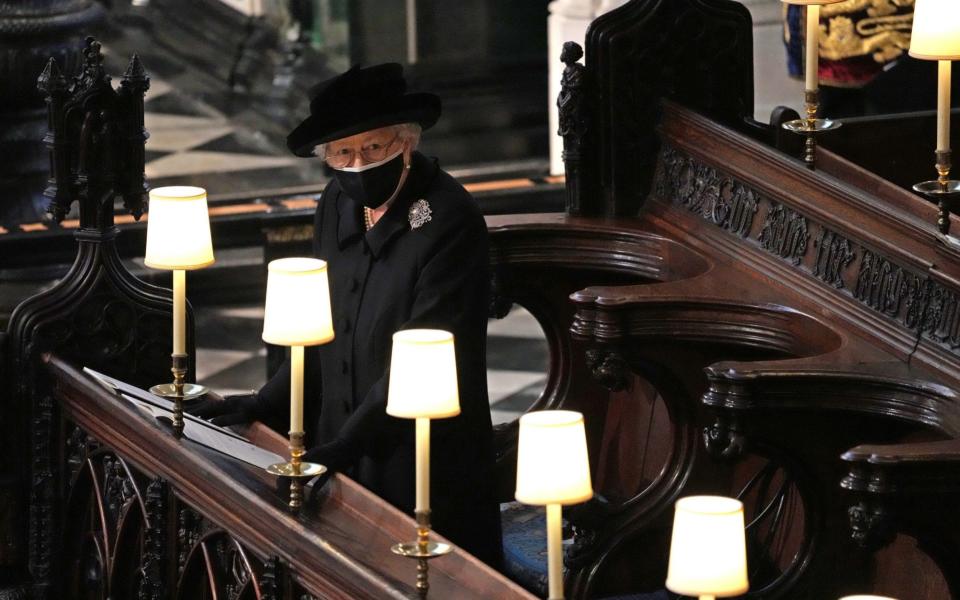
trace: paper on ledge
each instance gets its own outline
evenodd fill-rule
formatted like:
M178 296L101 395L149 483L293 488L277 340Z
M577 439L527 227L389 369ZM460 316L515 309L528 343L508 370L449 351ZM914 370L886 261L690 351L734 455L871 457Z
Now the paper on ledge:
M192 441L247 463L264 469L270 465L285 462L280 456L252 444L237 434L189 414L184 413L184 436ZM92 376L102 385L155 418L172 421L173 402L161 397L91 369L84 367L83 371Z

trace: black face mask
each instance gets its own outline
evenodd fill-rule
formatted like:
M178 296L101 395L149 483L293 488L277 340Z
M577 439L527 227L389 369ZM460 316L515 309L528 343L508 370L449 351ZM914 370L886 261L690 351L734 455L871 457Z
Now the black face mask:
M404 167L404 157L402 152L395 157L386 159L382 162L349 169L335 169L333 173L335 178L345 193L368 208L374 209L385 203L396 192Z

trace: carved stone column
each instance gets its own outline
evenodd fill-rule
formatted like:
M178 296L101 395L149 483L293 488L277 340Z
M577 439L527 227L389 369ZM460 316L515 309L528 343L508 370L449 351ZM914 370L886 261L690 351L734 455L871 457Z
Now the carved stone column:
M47 149L42 140L47 129L45 100L37 88L37 77L50 57L54 57L67 72L74 72L80 63L83 37L106 15L102 6L93 0L0 0L0 117L0 171L0 189L5 190L0 202L0 226L11 228L18 223L36 221L43 215L45 201L42 196L47 175Z

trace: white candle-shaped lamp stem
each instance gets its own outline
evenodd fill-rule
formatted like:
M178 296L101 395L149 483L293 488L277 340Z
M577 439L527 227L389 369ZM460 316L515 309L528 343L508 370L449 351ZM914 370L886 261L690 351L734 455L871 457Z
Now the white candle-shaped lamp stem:
M205 387L185 382L189 362L186 350L186 271L205 267L214 263L206 191L202 188L187 186L171 186L152 189L150 194L144 262L146 266L156 269L171 270L173 289L172 365L173 383L155 385L150 388L151 393L174 398L173 429L176 436L182 435L184 425L182 408L187 387L191 387L191 394L198 395L205 392Z
M806 6L806 47L805 86L807 91L816 91L818 87L819 51L820 17L820 6L817 4L810 4Z
M951 93L951 73L952 63L948 60L940 60L938 63L938 99L937 122L937 151L946 151L950 150Z
M291 361L290 428L291 433L303 432L304 368L304 346L294 344L291 348Z
M393 336L393 342L386 412L391 416L415 420L415 446L416 456L415 472L416 509L418 513L430 510L430 419L453 417L460 413L454 339L452 334L443 330L413 329L398 331Z
M304 347L326 343L334 339L326 262L315 258L294 257L274 260L269 263L262 338L264 342L291 347L290 380L290 462L271 465L267 470L272 474L291 478L289 507L294 511L300 510L303 499L301 477L312 477L325 471L325 466L301 462L305 451L303 416L304 394Z
M173 354L186 355L186 294L185 271L206 267L214 262L207 206L206 191L201 188L186 186L173 186L153 189L150 193L146 247L144 263L150 268L173 270Z
M517 479L515 498L522 503L547 506L547 533L549 596L551 600L563 598L561 505L585 502L593 496L583 416L580 412L559 410L529 412L520 418L518 440Z
M912 57L924 60L938 60L937 141L935 167L939 176L936 182L923 182L913 186L915 190L935 199L939 206L938 227L941 233L949 234L951 203L947 202L947 196L957 194L956 182L952 182L949 177L952 164L950 143L951 85L951 61L960 59L960 3L955 0L916 0L914 10L909 52Z
M304 346L324 344L334 339L326 262L317 259L295 257L271 261L268 266L268 278L262 339L267 343L291 346L290 397L290 434L303 434L304 370Z
M548 565L549 600L559 600L564 598L563 580L562 525L562 504L549 504L546 506L547 528Z
M416 588L421 598L428 598L429 582L428 560L452 551L450 545L430 541L430 419L454 417L460 414L458 382L454 338L451 332L429 329L398 330L393 336L386 411L389 416L415 420L415 493L416 541L393 545L391 552L418 560Z
M185 339L186 329L186 295L185 290L186 286L185 275L185 271L180 269L174 269L173 272L173 354L181 355L186 354L186 343Z
M415 419L415 490L416 500L415 509L418 514L430 511L430 419L453 417L460 413L454 340L452 333L441 330L415 329L399 331L394 333L386 412L393 417Z
M418 417L416 421L416 503L415 508L417 512L430 510L430 418Z

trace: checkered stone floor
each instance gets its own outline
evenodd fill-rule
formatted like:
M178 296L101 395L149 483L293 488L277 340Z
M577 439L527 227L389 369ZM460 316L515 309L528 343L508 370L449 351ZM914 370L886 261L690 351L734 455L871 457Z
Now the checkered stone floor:
M266 381L266 351L260 340L263 317L263 307L245 306L223 308L197 309L197 380L221 394L239 393L259 388ZM489 399L494 424L508 422L518 417L540 396L545 384L548 365L548 349L542 331L536 321L527 311L517 307L504 319L490 321L488 328L487 353Z
M325 179L319 164L294 157L262 133L248 129L234 119L208 104L180 93L162 79L153 77L145 102L145 125L150 134L146 147L145 173L153 186L170 185L198 185L207 189L209 193L221 196L286 185L318 184Z

